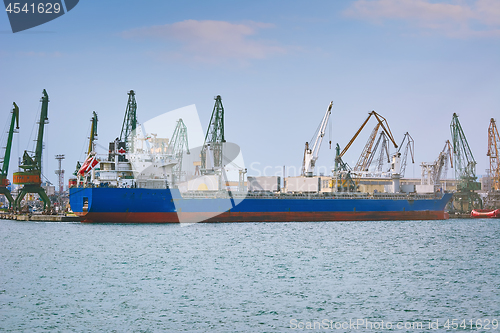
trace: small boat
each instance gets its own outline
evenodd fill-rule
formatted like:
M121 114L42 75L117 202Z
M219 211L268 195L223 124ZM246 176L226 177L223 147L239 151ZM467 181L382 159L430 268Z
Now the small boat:
M479 209L477 210L472 210L471 214L471 218L500 218L500 209L493 210Z

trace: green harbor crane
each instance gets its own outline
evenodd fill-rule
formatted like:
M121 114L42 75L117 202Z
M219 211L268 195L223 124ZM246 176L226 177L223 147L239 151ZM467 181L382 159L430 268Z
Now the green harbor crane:
M125 143L125 148L126 152L133 152L133 141L132 137L135 133L137 125L137 119L136 115L137 105L135 97L135 93L132 89L128 93L129 98L128 99L127 106L120 136L119 141Z
M336 191L341 192L351 192L356 191L358 186L352 177L351 173L352 169L349 165L342 160L339 144L337 142L336 147L336 151L334 171L334 175L336 180L331 180L330 187L332 188L336 188Z
M8 191L9 180L7 179L8 175L8 171L10 159L12 143L13 139L13 134L18 132L19 126L19 108L14 101L13 105L11 121L6 145L4 157L2 161L2 167L0 175L0 194L2 194L6 197L9 202L9 208L12 208L14 204L14 200L9 190ZM16 125L16 127L13 126Z
M453 153L455 168L455 177L457 181L457 191L453 197L454 203L453 207L461 213L467 213L474 209L482 208L482 200L476 190L480 190L481 187L479 182L477 182L476 171L476 163L463 130L456 113L454 113L450 127L452 139Z
M16 184L23 185L16 198L14 203L16 209L21 210L21 202L27 193L35 193L39 195L44 204L44 210L49 210L51 205L50 200L41 185L41 174L42 160L43 140L44 126L48 121L48 110L49 96L44 88L41 100L42 105L40 115L38 133L34 157L30 156L26 150L24 151L22 163L19 167L24 170L13 173L13 183Z
M176 157L177 163L173 168L173 178L172 182L175 184L180 180L182 173L182 161L184 152L184 148L189 155L190 153L188 143L187 128L182 119L179 119L175 128L166 153Z
M226 141L224 135L224 110L220 95L215 97L215 103L210 122L201 151L201 174L203 175L215 173L223 168L223 145ZM207 164L208 154L210 150L212 151L213 161L213 168L209 169Z

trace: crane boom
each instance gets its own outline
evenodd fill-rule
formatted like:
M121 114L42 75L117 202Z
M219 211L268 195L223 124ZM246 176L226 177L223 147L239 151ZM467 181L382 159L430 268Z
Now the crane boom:
M41 171L42 165L41 166L42 161L43 141L44 125L48 123L48 108L49 98L47 93L45 89L43 91L43 95L41 99L42 104L41 109L38 132L37 143L35 153L35 161L37 169Z
M302 176L312 177L315 165L315 164L319 156L319 152L326 129L330 115L331 115L331 110L333 105L333 101L331 101L323 117L319 127L318 132L315 139L311 149L309 149L309 145L310 144L306 143L306 147L304 152L304 156L302 170Z
M446 174L446 172L443 173L443 170L447 170L447 165L449 160L452 168L453 168L452 153L452 149L451 144L449 140L447 140L443 149L439 155L438 158L435 163L435 167L436 169L434 177L434 184L439 184L440 181L443 174Z
M410 152L412 163L414 163L414 141L410 134L406 132L400 146L398 150L399 153L404 144L405 140L407 140L407 144L404 147L405 147L402 160L401 161L401 166L400 173L403 178L404 176L407 163L407 159L408 151Z
M0 171L0 194L3 194L7 199L9 203L9 208L15 204L15 201L7 187L10 183L8 179L8 170L9 166L13 135L19 128L19 108L14 101L13 106L12 115L10 127L5 150L5 154L2 163L2 168ZM17 124L16 128L13 127Z
M187 128L182 119L179 119L175 128L166 153L173 155L177 160L177 164L173 168L173 183L179 182L181 178L182 172L182 161L185 148L186 149L186 153L190 155L188 140Z
M448 165L448 161L453 169L452 152L451 142L447 140L444 147L438 156L436 160L432 163L425 163L425 162L421 164L422 170L422 184L429 185L439 186L441 179L443 175L447 176Z
M379 156L377 163L377 168L375 169L379 172L382 172L385 159L386 161L387 159L387 163L390 163L390 157L389 152L387 138L386 140L387 135L383 131L381 132L382 144ZM376 151L376 150L377 149L373 150Z
M386 119L374 111L371 111L366 119L358 130L353 137L349 142L344 148L340 154L341 155L338 156L343 157L344 155L358 136L371 117L374 116L377 120L380 125L386 133L396 149L398 146L395 141ZM386 127L384 123L388 125Z
M371 162L372 150L373 145L381 123L377 123L370 136L366 143L362 153L359 158L354 168L354 171L368 171Z
M84 176L88 173L92 171L98 165L99 161L96 157L95 146L95 142L97 135L98 119L97 115L95 111L93 111L93 115L91 119L91 129L89 139L89 144L87 153L86 158L82 165L77 161L77 168L74 174L77 176L77 186L80 186L80 182L86 183L88 179ZM94 174L91 174L91 181L93 180Z
M187 132L187 128L182 119L179 119L175 128L167 150L167 153L175 155L183 151L184 147L186 148L188 155L189 153L188 139Z
M12 115L10 127L6 146L5 153L3 160L3 163L1 172L2 172L1 176L6 178L8 173L9 164L12 144L13 136L13 135L19 128L19 109L16 103L14 101L13 106ZM15 129L14 125L16 125Z
M97 134L97 127L98 119L97 115L95 111L93 111L93 116L91 120L91 129L89 141L89 145L88 149L87 156L90 155L91 152L94 151L94 141L96 140Z
M133 141L130 137L135 134L136 129L137 125L137 118L136 114L137 106L134 89L128 92L129 97L128 99L127 106L123 122L120 137L120 142L125 142L125 148L127 152L133 152Z

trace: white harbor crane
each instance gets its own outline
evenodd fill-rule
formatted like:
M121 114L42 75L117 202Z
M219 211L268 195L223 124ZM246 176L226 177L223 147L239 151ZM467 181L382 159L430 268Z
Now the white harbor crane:
M312 177L316 161L317 161L319 152L323 138L325 134L326 129L333 104L333 100L329 105L327 110L317 130L316 137L311 149L308 142L305 143L304 158L303 157L302 173L301 171L302 176ZM313 138L314 141L314 135Z

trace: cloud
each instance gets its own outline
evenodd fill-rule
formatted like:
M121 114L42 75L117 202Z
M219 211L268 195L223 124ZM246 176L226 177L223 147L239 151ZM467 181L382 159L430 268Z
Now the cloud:
M430 0L357 0L348 8L343 12L344 16L360 19L364 19L378 23L382 23L386 20L400 20L405 21L427 32L437 32L449 37L457 38L476 37L500 37L500 1L496 0L475 0L470 6L463 1L455 1L452 3L438 2L430 2Z
M500 27L500 1L496 0L478 0L476 3L476 9L477 13L481 18L484 23L489 25L494 26Z
M237 24L221 21L215 21L207 20L203 21L187 20L181 22L135 29L123 32L121 37L137 39L154 39L164 41L168 47L177 42L180 47L175 51L163 53L170 57L186 58L204 62L217 62L232 59L240 60L263 59L273 55L286 53L285 48L278 45L274 42L252 39L260 29L272 28L274 25L257 22L249 22Z

